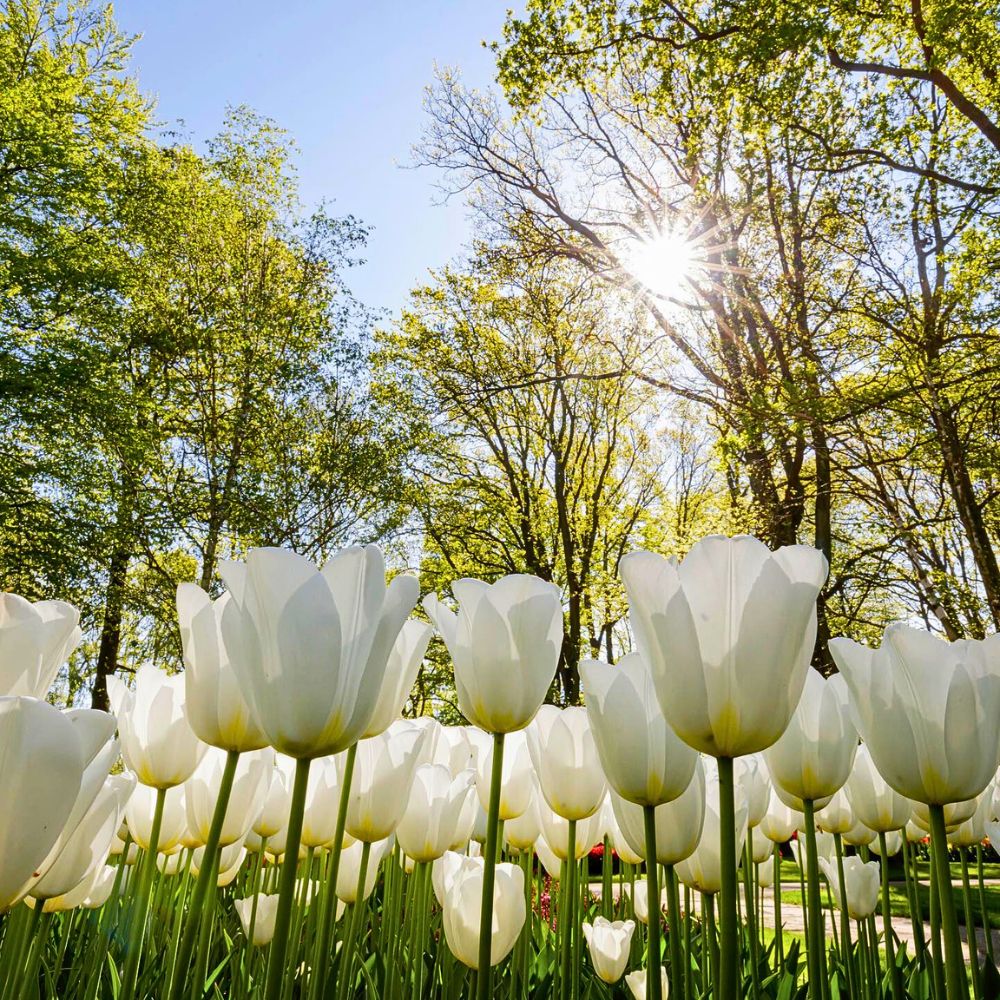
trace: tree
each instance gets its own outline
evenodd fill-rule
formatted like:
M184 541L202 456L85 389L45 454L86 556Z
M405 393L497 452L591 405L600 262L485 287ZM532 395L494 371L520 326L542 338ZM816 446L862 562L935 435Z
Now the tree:
M378 383L423 431L417 475L424 542L422 580L433 589L442 590L455 578L469 574L492 579L507 573L526 572L559 584L565 593L566 627L558 671L558 697L569 704L579 701L578 663L583 656L614 656L625 603L616 575L618 559L636 544L660 503L660 459L647 385L626 374L638 342L641 321L621 304L614 305L593 282L573 281L558 267L510 269L480 259L468 272L444 271L434 285L416 291L396 330L385 334L375 363Z

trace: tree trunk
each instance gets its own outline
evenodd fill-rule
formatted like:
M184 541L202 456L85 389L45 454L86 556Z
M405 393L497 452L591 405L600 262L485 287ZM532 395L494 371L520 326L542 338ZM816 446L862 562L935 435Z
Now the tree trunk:
M947 481L974 560L980 576L980 580L995 627L1000 628L1000 566L976 497L959 434L952 414L943 407L938 408L936 399L931 415L938 437Z
M107 687L107 677L117 671L121 638L121 628L124 606L124 594L130 557L128 548L120 538L113 552L109 566L104 613L91 702L92 708L106 711L110 710Z

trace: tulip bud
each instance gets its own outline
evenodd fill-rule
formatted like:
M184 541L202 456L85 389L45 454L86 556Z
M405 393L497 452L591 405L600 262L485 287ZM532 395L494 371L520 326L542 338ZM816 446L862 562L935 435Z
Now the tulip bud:
M560 709L550 705L542 705L527 731L528 748L542 794L551 809L566 820L579 821L595 815L605 797L606 785L587 711L579 707Z
M996 737L995 719L1000 718L1000 634L981 640L962 640L950 644L926 632L898 623L886 627L880 648L875 651L845 638L832 639L828 646L847 683L857 726L878 770L889 785L902 795L921 803L945 805L975 798L985 789L1000 765L1000 742Z
M633 997L637 1000L646 1000L647 992L647 970L631 972L624 978ZM661 986L661 996L666 1000L669 992L669 987L665 968L660 966Z
M755 538L711 536L697 542L681 563L649 552L630 552L618 566L630 601L630 618L639 651L650 668L663 714L679 737L692 747L715 757L739 757L768 748L782 735L799 700L812 653L816 629L815 602L827 573L827 562L820 551L804 546L787 546L772 553Z
M276 548L251 549L245 564L224 561L219 568L232 597L223 610L220 621L225 646L254 719L275 749L300 760L336 754L357 742L368 729L378 705L392 649L420 590L415 577L400 574L386 586L384 558L376 545L343 549L321 569L296 553Z
M41 601L34 604L15 594L0 592L0 696L25 696L40 699L45 698L61 666L79 643L82 633L78 626L79 611L63 601Z
M530 575L511 575L490 585L478 580L464 579L453 582L452 591L460 607L457 615L449 611L433 594L424 599L424 608L441 633L454 663L456 689L460 710L470 722L489 733L509 733L526 727L541 705L554 679L564 635L560 588Z
M862 920L873 914L878 904L880 886L879 863L874 861L864 862L857 855L843 858L844 881L847 896L846 909L850 919ZM837 907L842 911L846 908L841 898L839 874L834 860L823 857L819 859L819 864L825 875Z
M764 754L769 773L780 798L793 808L801 809L806 800L814 802L817 808L822 809L846 781L850 774L857 746L857 733L849 717L846 689L843 679L839 675L825 680L816 670L809 670L799 703L784 733Z
M631 920L610 922L605 917L597 916L592 924L586 922L582 923L582 931L587 944L594 969L599 979L608 984L616 983L624 974L628 961L632 936L635 929L635 923Z
M466 842L469 838L474 815L465 805L476 796L473 788L474 774L470 768L453 780L449 771L444 765L424 764L416 769L405 810L396 829L397 840L402 851L416 862L430 862L443 855L458 841Z
M257 894L256 899L256 913L253 914L254 906L254 897L248 897L234 902L245 937L250 933L250 925L251 915L254 915L253 933L251 944L257 947L264 946L270 942L273 936L277 911L278 895Z
M483 858L467 858L452 868L447 889L443 894L442 926L448 946L457 959L474 970L478 970L478 955L480 928L479 916L482 900L485 862ZM493 899L493 918L490 947L490 965L496 965L510 953L524 923L526 915L523 870L507 862L496 865Z
M140 784L159 789L177 786L191 777L208 746L199 740L189 725L185 712L185 682L183 676L169 676L160 668L147 664L137 670L134 690L129 690L118 677L107 677L108 693L117 718L122 754L127 766L135 773Z

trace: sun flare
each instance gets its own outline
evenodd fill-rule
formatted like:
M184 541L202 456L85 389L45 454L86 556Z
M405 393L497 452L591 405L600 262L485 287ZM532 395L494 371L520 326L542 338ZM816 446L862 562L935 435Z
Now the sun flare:
M625 265L629 274L656 295L668 297L678 294L691 276L696 263L696 251L693 243L681 233L667 231L649 239L636 242L627 255Z

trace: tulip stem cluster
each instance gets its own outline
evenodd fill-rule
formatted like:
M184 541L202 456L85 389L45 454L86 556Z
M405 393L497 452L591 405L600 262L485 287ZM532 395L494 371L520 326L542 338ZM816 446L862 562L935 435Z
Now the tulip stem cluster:
M503 759L505 737L503 732L493 734L493 748L485 845L479 934L478 961L477 1000L490 1000L492 971L491 952L494 902L495 868L497 860L500 803L502 787Z
M738 997L739 979L739 928L737 904L738 885L737 872L734 762L732 758L718 757L721 879L719 924L720 936L719 945L720 951L717 996L722 997Z
M948 860L948 848L946 826L943 806L932 803L929 807L932 851L936 882L938 887L937 896L944 947L946 990L947 1000L968 1000L968 984L958 925L957 915L951 888L951 878Z
M134 901L134 906L129 930L127 959L122 978L121 1000L132 1000L135 994L149 907L149 903L167 791L165 788L158 788L156 792L154 812L148 846L142 860L138 889Z
M187 921L179 946L169 996L171 1000L181 1000L185 990L186 976L199 934L199 925L205 924L207 919L204 911L210 888L213 884L214 867L217 861L218 846L240 755L238 751L229 751L226 756L208 837L205 844L203 860L191 898L190 911L195 918Z
M272 942L270 947L264 995L265 1000L281 1000L284 978L287 973L285 966L285 955L287 950L296 886L296 875L299 863L299 852L310 765L310 759L304 758L296 761L290 806L285 850L279 885L279 895Z

